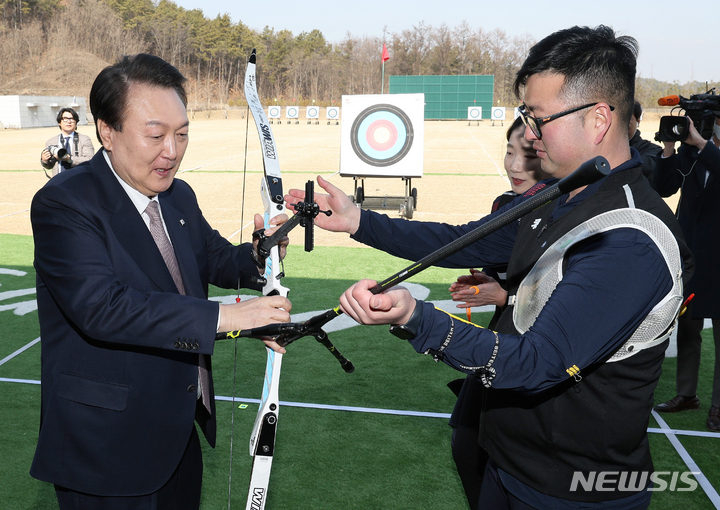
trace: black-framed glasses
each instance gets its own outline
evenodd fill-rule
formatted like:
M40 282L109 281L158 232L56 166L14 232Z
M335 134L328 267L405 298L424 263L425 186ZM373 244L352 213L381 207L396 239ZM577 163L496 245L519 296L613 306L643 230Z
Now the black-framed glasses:
M522 104L518 110L523 122L532 132L537 139L542 139L542 134L540 128L542 125L556 119L592 106L599 104L599 102L587 104L544 117L538 118L529 115L525 104ZM611 111L614 111L614 107L610 106Z

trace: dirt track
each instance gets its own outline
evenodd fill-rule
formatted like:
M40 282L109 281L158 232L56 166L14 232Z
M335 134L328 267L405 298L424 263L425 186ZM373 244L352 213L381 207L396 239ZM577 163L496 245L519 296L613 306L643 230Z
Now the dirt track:
M510 187L501 168L505 145L504 135L508 124L492 126L490 120L469 126L467 121L425 122L424 169L422 178L413 179L412 184L418 191L418 206L413 220L463 223L488 211L494 198ZM194 118L191 123L189 147L178 176L193 185L206 218L220 233L235 242L239 241L246 120L216 113L209 118ZM0 233L31 235L29 209L32 196L47 180L39 164L39 155L45 141L58 132L57 128L0 131L0 229ZM285 188L303 188L306 181L321 175L349 194L353 194L353 179L338 176L340 156L340 125L308 124L301 119L299 124L273 124ZM249 240L251 215L263 210L259 192L262 163L257 134L251 122L248 140L248 148L243 241ZM399 178L372 178L365 181L365 196L403 196L405 183ZM345 235L316 230L316 244L327 246L359 246ZM642 121L641 129L648 140L656 130L659 117ZM80 126L79 132L90 135L95 144L94 126ZM291 234L293 244L302 241L300 228ZM398 210L389 209L388 214L398 217ZM673 197L669 202L673 208L676 201Z

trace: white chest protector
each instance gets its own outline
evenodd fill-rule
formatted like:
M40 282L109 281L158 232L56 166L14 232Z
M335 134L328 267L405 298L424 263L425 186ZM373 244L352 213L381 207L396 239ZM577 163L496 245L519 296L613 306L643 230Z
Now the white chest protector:
M655 216L643 210L633 208L634 204L629 189L625 187L631 208L617 209L603 213L577 226L560 238L541 256L532 269L520 284L516 296L512 296L508 303L514 305L513 314L514 324L519 333L523 334L531 327L557 285L562 279L564 257L569 248L578 242L596 234L619 228L633 228L644 232L656 244L666 263L673 281L673 286L666 296L655 306L621 348L610 357L607 362L620 361L666 340L673 331L683 299L682 268L680 252L676 239L668 227Z

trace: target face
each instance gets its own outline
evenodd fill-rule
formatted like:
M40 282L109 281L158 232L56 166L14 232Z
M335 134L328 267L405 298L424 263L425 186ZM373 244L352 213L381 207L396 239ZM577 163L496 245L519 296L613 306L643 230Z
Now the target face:
M306 110L306 117L309 119L317 119L319 116L319 108L317 107L308 107Z
M299 109L296 107L287 107L286 110L286 118L290 119L294 119L298 118L299 114Z
M373 94L369 95L342 95L341 159L340 172L341 176L421 177L423 172L424 106L424 94Z
M505 120L505 107L493 107L491 113L492 119L494 120L498 120L502 121Z
M482 118L482 107L468 107L468 120L481 120Z
M368 164L381 167L396 164L406 156L412 147L414 136L414 131L409 118L401 109L389 104L378 104L365 109L354 121L351 130L351 145L356 155L363 161Z
M326 111L326 115L327 119L335 120L339 119L340 112L338 107L327 107Z
M280 118L281 112L281 111L280 107L274 106L270 106L268 109L268 118Z

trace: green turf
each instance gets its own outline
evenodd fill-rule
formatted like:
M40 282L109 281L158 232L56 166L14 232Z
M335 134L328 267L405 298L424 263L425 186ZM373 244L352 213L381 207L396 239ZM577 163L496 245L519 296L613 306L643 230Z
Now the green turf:
M429 418L281 406L275 455L267 505L267 509L460 509L468 507L449 451L450 431L445 418ZM346 406L450 413L455 399L445 384L462 375L421 355L387 332L387 327L357 327L331 333L331 340L356 366L355 372L347 375L328 351L309 337L290 345L283 362L280 390L280 401ZM38 436L40 385L0 382L0 407L4 423L0 431L0 509L56 509L53 487L33 479L27 474ZM383 280L409 263L365 248L317 248L311 254L292 246L284 268L294 312L323 311L336 305L339 294L361 277ZM218 401L218 445L214 450L204 445L203 509L227 509L231 419L234 424L231 508L244 508L251 464L247 443L258 405L236 403L233 419L231 402ZM259 399L265 367L265 352L259 340L242 339L217 343L213 364L217 396L231 396L235 377L235 395L240 398ZM20 316L5 307L34 299L33 295L0 300L0 360L40 336L36 311ZM0 235L0 267L27 272L25 276L0 274L0 292L34 287L31 237ZM709 401L713 358L712 342L706 330L699 393L704 405L701 411L662 416L672 428L704 431ZM681 442L714 486L720 486L720 471L717 466L719 439L678 436ZM0 377L40 380L40 348L39 343L0 367ZM691 492L663 492L654 494L651 509L714 508L700 488ZM448 284L464 271L432 268L411 279L430 288L430 300L448 299ZM682 461L664 435L649 434L657 471L687 471ZM674 396L675 359L668 358L655 396L658 402ZM477 314L472 318L479 323L489 320L489 314ZM211 295L232 294L213 287Z

